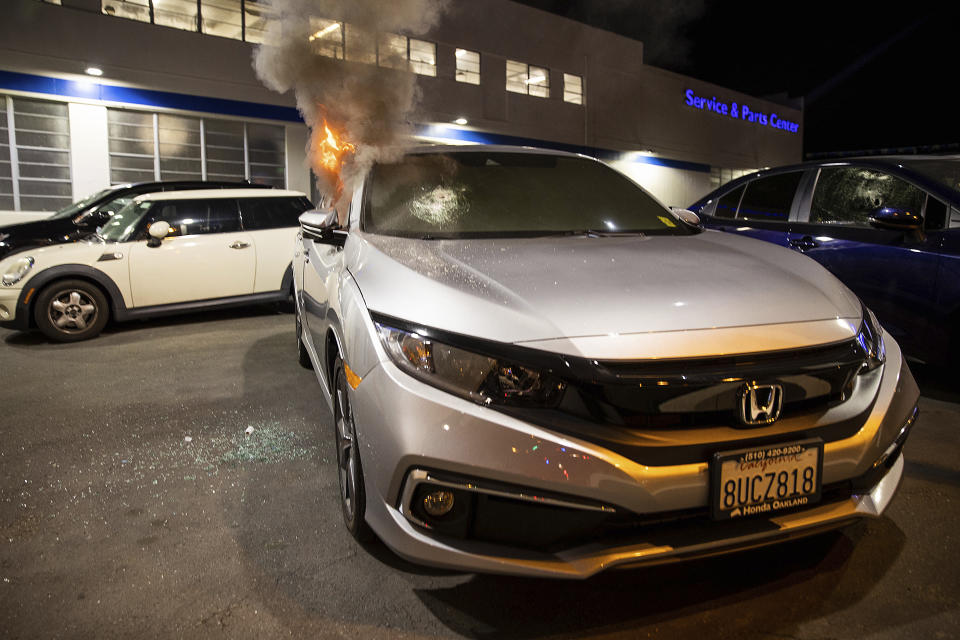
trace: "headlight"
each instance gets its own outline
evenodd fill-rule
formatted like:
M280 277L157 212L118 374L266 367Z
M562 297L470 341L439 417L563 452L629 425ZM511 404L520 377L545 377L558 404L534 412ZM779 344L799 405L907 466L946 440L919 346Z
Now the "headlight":
M34 259L29 256L25 256L13 261L6 269L2 276L2 284L5 286L11 286L19 281L30 271L34 264Z
M417 333L396 328L377 322L376 327L388 354L394 363L404 371L428 384L484 405L541 406L553 406L558 402L564 388L563 382L546 373L512 362L468 351L430 339Z
M882 334L882 329L873 312L864 306L862 324L857 336L857 340L864 352L866 357L864 364L863 371L870 371L885 363L885 349Z

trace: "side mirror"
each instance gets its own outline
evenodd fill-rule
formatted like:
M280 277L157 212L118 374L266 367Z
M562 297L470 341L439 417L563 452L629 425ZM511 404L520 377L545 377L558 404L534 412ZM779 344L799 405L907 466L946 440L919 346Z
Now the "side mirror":
M695 213L687 209L675 208L671 208L672 212L680 218L680 220L690 226L700 230L704 228L700 217Z
M900 209L886 207L875 210L868 219L869 224L877 228L898 231L918 231L922 230L923 224L923 220L922 216Z
M324 244L342 247L346 240L346 232L340 228L337 211L331 208L327 209L305 211L299 216L299 220L303 238Z
M148 227L148 232L150 236L147 243L148 247L159 247L161 244L163 239L170 233L171 229L170 225L164 221L155 221Z

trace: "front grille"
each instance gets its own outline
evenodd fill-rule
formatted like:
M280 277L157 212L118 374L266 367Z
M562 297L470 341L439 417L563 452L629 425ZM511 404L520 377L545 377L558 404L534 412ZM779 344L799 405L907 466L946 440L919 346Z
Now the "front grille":
M565 389L558 405L549 408L494 406L498 410L526 421L593 442L642 464L669 465L705 462L716 452L817 437L828 443L850 436L860 428L874 396L865 389L852 406L848 401L854 396L864 356L855 339L844 342L820 347L724 357L655 361L591 361L571 368L577 374L564 377ZM780 417L767 428L748 427L739 420L739 394L746 383L782 385L784 397ZM827 411L845 405L829 425L819 420Z
M681 359L656 362L598 362L596 381L571 383L558 408L561 412L603 424L650 429L669 429L724 425L739 428L738 396L745 382L782 385L784 395L781 416L786 418L833 406L845 400L850 390L851 382L862 365L863 357L855 340L823 347L716 358Z

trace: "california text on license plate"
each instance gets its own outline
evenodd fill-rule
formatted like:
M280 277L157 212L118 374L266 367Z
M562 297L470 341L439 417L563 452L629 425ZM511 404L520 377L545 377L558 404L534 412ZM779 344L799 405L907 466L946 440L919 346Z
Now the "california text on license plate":
M818 438L714 454L711 468L711 494L712 516L715 520L766 514L776 511L814 504L820 500L823 441Z

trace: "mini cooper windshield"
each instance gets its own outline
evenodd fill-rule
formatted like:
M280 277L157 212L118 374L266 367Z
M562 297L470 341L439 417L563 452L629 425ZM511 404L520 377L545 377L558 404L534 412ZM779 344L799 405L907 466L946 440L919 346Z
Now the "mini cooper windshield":
M151 201L139 202L134 201L126 205L118 212L100 229L99 234L106 242L123 242L128 240L136 230L140 221L153 204Z
M620 173L594 160L576 157L529 153L468 152L441 154L411 154L398 163L377 165L372 171L363 220L363 231L386 235L431 238L452 238L594 234L599 235L621 234L686 235L693 232L652 197Z

